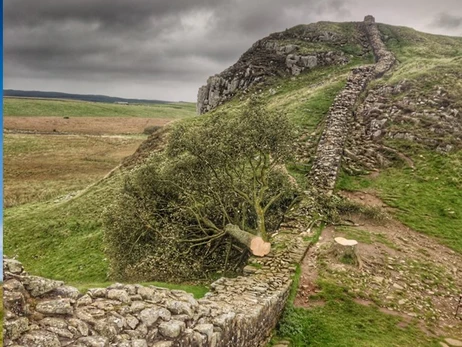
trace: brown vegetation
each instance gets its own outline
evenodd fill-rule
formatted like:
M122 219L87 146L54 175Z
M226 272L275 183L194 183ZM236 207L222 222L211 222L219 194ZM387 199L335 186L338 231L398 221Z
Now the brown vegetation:
M170 119L141 118L109 117L71 117L66 119L63 117L24 117L17 116L13 117L6 116L4 119L4 129L11 132L53 133L62 133L85 134L99 135L106 134L142 134L145 128L153 126L163 126L172 120Z

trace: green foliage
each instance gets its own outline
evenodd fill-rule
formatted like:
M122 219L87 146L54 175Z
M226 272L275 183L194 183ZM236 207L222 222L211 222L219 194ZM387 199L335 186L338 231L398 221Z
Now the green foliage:
M195 115L195 105L191 103L156 104L148 105L144 104L140 105L123 105L104 103L89 102L65 100L47 99L9 98L4 98L3 103L3 112L4 116L31 116L84 117L135 117L158 118L169 118L176 119L188 117Z
M294 190L288 182L288 176L281 167L290 154L292 134L292 127L286 116L280 113L268 112L258 100L250 100L247 108L237 115L217 113L177 125L173 130L165 153L153 157L150 163L138 169L127 177L123 191L117 201L108 212L105 218L107 253L111 261L114 277L127 279L170 280L202 278L224 268L236 268L244 258L239 250L243 246L227 235L224 226L231 224L239 226L241 230L266 238L266 230L274 230L279 223L284 210L294 195Z

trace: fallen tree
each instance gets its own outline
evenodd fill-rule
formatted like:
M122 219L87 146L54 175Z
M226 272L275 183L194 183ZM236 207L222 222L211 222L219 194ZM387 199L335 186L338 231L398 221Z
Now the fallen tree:
M142 278L166 279L184 271L201 273L234 268L245 259L247 252L264 257L271 249L268 232L276 229L287 207L295 195L294 186L290 182L287 173L280 169L289 156L293 137L293 128L285 115L267 111L258 100L251 100L245 109L236 115L216 113L179 123L171 132L165 152L152 157L151 161L127 177L123 191L118 200L107 213L105 218L107 251L113 269L118 277L127 277L127 273L143 273ZM165 276L153 270L152 275L143 275L164 263L170 275ZM184 276L191 279L191 274Z

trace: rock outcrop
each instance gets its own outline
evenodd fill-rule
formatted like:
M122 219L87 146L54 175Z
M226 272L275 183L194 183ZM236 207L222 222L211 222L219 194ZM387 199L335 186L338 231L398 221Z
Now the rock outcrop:
M291 44L281 46L277 41L261 40L254 44L251 49L242 56L237 63L220 74L212 76L207 80L207 84L201 87L198 92L197 111L198 114L203 114L215 108L231 98L239 89L244 91L256 84L264 81L267 77L274 76L296 76L305 70L313 68L317 66L323 66L348 63L348 58L342 53L332 51L326 52L316 52L306 55L298 53L299 46Z
M237 63L219 74L212 76L207 80L207 84L201 87L198 92L197 107L197 113L202 114L212 110L230 99L239 91L246 92L249 87L262 83L270 77L275 76L289 77L298 75L304 71L318 66L339 65L348 63L349 58L341 49L348 44L352 44L346 37L338 33L325 30L318 30L315 24L306 26L302 25L283 32L275 33L257 42L246 52L240 58ZM369 44L367 36L362 23L357 25L357 34L353 43L362 48L364 55L369 52ZM324 50L306 52L302 46L303 43L327 44Z

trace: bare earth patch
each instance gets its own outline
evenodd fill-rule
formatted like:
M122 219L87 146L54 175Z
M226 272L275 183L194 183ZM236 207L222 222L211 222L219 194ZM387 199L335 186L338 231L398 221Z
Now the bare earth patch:
M120 117L71 117L67 120L62 117L43 117L39 116L35 117L10 117L6 116L4 119L4 130L11 132L27 132L47 134L52 133L87 134L97 135L106 134L141 134L145 128L151 126L162 126L170 122L171 119L137 118L137 117L126 118Z
M403 317L400 325L405 326L415 319L425 333L462 339L462 315L454 316L462 286L462 255L440 244L432 238L414 231L391 218L379 223L357 215L347 216L358 226L330 226L323 231L319 241L307 254L302 264L302 272L295 305L309 308L321 304L309 298L317 292L316 281L320 279L331 281L348 289L348 293L359 303L365 305L377 305L382 312ZM361 261L361 267L344 263L332 256L332 246L334 237L342 237L358 240L356 252ZM343 195L359 203L388 210L387 206L375 196L362 192L342 192Z

